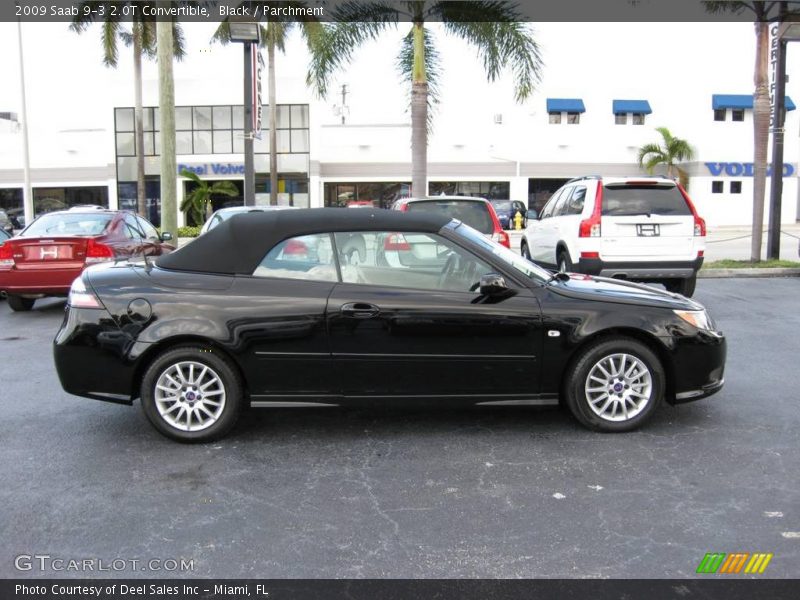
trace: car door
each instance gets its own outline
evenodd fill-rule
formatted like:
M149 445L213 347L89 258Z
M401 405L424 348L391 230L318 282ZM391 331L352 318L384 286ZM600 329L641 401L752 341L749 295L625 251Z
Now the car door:
M254 404L281 401L335 402L339 398L338 381L332 377L325 313L328 296L338 281L336 267L332 257L332 242L329 234L315 234L286 239L269 251L251 276L238 276L230 292L230 316L227 321L230 336L243 362L243 370L247 375L249 392Z
M557 218L560 210L571 193L574 186L563 187L547 204L542 211L542 216L539 222L534 241L532 256L536 262L548 265L555 265L555 249L560 236L560 224Z
M457 398L465 400L477 397L508 398L535 395L538 391L540 316L537 299L526 289L520 287L513 296L493 303L474 290L482 275L496 270L485 260L437 234L385 232L362 232L367 248L365 261L354 266L341 259L341 283L336 285L328 301L327 319L333 368L338 375L342 392L350 398ZM338 232L335 236L337 246L351 234Z

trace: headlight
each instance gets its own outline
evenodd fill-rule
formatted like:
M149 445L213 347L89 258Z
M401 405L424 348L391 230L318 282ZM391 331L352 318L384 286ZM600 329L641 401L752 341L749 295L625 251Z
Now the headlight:
M673 312L682 319L697 328L703 330L712 330L713 328L712 323L705 310L694 311L682 310L674 310Z

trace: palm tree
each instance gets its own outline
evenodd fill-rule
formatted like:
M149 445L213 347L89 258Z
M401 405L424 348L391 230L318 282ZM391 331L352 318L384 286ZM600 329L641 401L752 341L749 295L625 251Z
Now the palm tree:
M667 168L667 177L678 176L682 184L685 188L689 179L686 172L676 165L680 162L694 159L694 151L689 143L683 139L674 137L666 127L659 127L655 129L661 135L663 144L655 143L646 144L638 150L638 162L640 166L646 169L648 173L652 174L656 166L664 164Z
M437 101L437 80L440 73L439 56L436 51L433 33L425 24L438 20L446 32L468 42L477 49L489 81L494 81L508 65L515 78L515 101L521 102L529 98L540 78L541 58L539 49L530 29L513 3L503 0L479 0L468 2L451 2L444 0L417 0L402 2L358 2L346 0L333 11L336 23L324 25L325 34L318 44L318 52L312 56L311 71L307 79L321 96L325 96L332 73L350 62L354 50L368 40L375 40L391 27L395 27L402 21L413 23L401 45L397 65L404 78L411 83L412 167L412 190L418 195L427 195L427 144L430 121L429 110Z
M266 46L268 57L268 87L270 159L270 205L277 205L278 174L277 169L277 134L276 127L277 113L275 79L275 56L277 50L285 54L285 44L292 30L299 29L312 56L317 52L317 42L323 32L321 24L317 20L293 21L272 20L265 26L261 26L261 47ZM226 19L219 26L212 39L224 45L230 42L230 31L229 24ZM289 2L293 6L304 7L307 3L301 2Z
M706 11L713 14L728 12L735 14L749 12L753 14L756 39L756 56L754 70L753 121L754 126L753 215L751 246L751 262L761 261L762 232L764 212L770 120L769 73L769 21L777 18L781 20L790 15L797 15L796 11L787 11L786 2L755 0L747 1L703 1Z
M156 21L143 18L141 8L135 11L130 32L122 28L122 19L123 5L136 5L136 2L81 2L78 8L78 15L73 18L70 28L80 34L87 30L90 24L98 20L102 20L102 39L103 63L108 67L116 68L119 56L118 44L120 40L133 49L135 101L135 150L137 162L137 210L143 217L148 217L145 188L145 175L142 93L142 57L156 58ZM177 22L173 22L173 56L179 60L185 56L184 39L181 27Z
M180 207L181 211L191 215L195 223L201 224L210 216L212 204L211 201L213 195L223 195L234 197L239 195L238 189L231 181L218 181L210 184L206 181L201 179L198 175L183 168L180 175L193 181L196 185L191 191L187 193Z

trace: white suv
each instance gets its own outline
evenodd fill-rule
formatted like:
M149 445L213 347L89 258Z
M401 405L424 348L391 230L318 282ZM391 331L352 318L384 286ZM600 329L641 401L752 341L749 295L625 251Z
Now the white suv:
M704 220L699 216L685 190L674 180L661 177L608 177L590 176L570 180L552 196L539 215L530 215L521 243L521 254L534 262L560 270L639 281L663 283L668 290L690 296L694 293L697 273L703 263L706 229Z

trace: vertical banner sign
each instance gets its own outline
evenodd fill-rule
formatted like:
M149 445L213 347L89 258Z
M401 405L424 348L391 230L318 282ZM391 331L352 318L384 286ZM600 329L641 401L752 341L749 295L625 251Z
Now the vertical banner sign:
M264 63L258 44L254 43L252 46L251 58L252 80L253 81L251 102L252 108L252 130L254 138L261 139L263 110L262 97L262 74Z
M778 46L779 42L778 32L779 26L775 23L770 29L770 82L769 87L770 109L770 132L774 130L777 120L777 114L775 98L775 87L777 79Z

